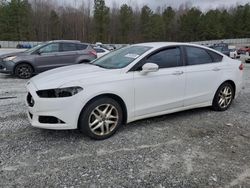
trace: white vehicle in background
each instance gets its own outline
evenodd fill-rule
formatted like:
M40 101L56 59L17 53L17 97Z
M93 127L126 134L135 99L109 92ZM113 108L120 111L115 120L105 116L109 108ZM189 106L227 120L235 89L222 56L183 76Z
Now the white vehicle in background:
M237 50L235 46L229 46L228 49L229 47L229 52L230 52L229 56L234 59L239 58L240 57L237 52Z
M110 53L110 51L104 48L98 47L94 47L94 51L95 50L97 54L97 58L99 58L109 53Z
M242 86L243 65L240 61L232 59L221 53L203 46L184 43L172 43L158 42L156 43L145 43L128 46L112 52L89 63L76 65L60 68L45 72L32 78L27 84L28 94L26 100L29 120L34 127L49 129L79 129L85 134L94 139L105 139L113 135L121 125L141 119L152 117L195 108L210 106L217 111L224 111L228 109L241 90Z

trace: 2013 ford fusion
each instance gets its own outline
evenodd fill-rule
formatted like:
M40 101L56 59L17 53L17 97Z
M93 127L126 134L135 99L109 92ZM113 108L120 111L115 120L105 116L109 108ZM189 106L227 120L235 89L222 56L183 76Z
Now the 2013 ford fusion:
M28 113L29 120L34 127L49 129L79 129L85 134L94 139L104 139L113 135L122 123L128 123L137 120L194 108L210 106L215 110L222 111L228 109L234 99L240 91L242 86L242 81L243 65L238 61L230 58L212 49L196 45L181 43L144 43L134 45L117 50L93 62L86 64L75 65L64 68L60 68L43 73L31 79L27 84L28 93L27 97Z

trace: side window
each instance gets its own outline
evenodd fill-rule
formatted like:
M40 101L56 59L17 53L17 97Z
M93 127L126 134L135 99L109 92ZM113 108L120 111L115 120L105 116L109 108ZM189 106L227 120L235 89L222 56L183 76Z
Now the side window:
M77 50L85 50L88 46L89 45L83 44L77 44Z
M190 65L196 65L212 63L213 61L213 60L206 50L201 48L195 47L186 47L187 57L187 64Z
M146 62L149 62L157 64L159 67L160 68L167 68L181 66L181 56L180 49L176 47L175 48L171 48L163 50L152 55L148 58L147 58Z
M77 51L77 48L75 44L71 43L62 43L62 50L63 52L68 51Z
M212 58L213 60L213 62L221 62L223 58L223 56L217 53L210 50L207 50L207 51Z
M39 50L40 53L48 53L59 52L59 44L57 43L52 43L54 44L50 44L44 47Z

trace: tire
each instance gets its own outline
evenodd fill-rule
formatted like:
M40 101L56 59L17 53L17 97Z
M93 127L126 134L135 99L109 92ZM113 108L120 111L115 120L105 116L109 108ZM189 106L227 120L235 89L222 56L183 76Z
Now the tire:
M110 137L115 133L122 123L123 116L122 109L118 102L111 98L105 97L101 98L98 98L86 106L82 111L79 118L78 127L82 133L93 139L97 140L101 140L106 139Z
M15 71L14 72L17 77L21 79L28 79L32 77L33 73L33 69L31 65L25 63L21 63L23 64L20 64L15 67Z
M218 111L224 111L228 109L231 105L234 98L235 92L233 87L229 82L225 82L219 87L214 97L212 105L213 110Z

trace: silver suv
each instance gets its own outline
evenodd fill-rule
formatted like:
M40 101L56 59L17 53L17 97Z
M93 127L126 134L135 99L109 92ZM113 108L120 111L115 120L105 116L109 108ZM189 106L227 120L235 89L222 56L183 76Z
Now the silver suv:
M52 41L41 44L24 52L7 54L0 56L0 73L5 73L15 75L20 78L24 79L28 79L33 75L52 69L60 67L65 66L82 63L87 63L93 60L97 57L96 51L92 48L90 44L84 43L79 42L81 41L75 41L59 40L57 41Z

